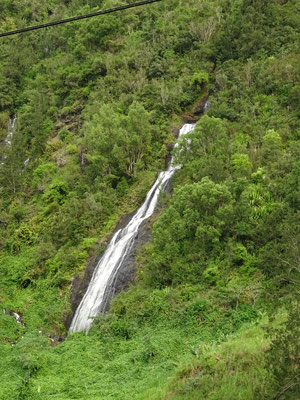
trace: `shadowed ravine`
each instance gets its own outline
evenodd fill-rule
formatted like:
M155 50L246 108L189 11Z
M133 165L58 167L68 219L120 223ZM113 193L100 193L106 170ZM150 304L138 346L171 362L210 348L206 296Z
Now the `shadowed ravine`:
M161 191L165 190L176 170L180 168L179 166L173 166L172 161L167 170L160 173L156 181L148 193L146 198L143 204L136 212L124 228L119 230L115 233L98 263L95 269L91 280L85 294L82 299L76 311L69 329L70 333L86 330L87 333L97 313L104 312L107 308L107 304L110 298L114 294L113 285L118 273L130 256L134 248L135 241L142 223L152 215L156 207L159 195ZM179 137L193 130L196 124L186 124L180 129Z

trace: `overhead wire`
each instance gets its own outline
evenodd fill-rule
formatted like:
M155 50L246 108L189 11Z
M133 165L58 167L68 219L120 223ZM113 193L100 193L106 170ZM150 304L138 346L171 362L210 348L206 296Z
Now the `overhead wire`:
M11 31L0 33L0 37L4 37L18 34L22 33L36 30L67 23L74 21L90 18L119 11L132 8L138 7L149 4L162 1L163 0L146 0L139 2L125 5L112 8L91 13L64 19L50 22L33 26L18 29Z

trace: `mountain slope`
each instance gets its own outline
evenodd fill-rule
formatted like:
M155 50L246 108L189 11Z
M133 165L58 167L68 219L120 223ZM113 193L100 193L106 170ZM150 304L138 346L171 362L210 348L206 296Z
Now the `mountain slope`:
M173 0L131 11L1 40L0 83L1 198L0 203L0 308L21 313L25 329L8 314L0 314L1 344L1 399L121 399L131 398L176 399L273 398L280 392L280 399L296 399L299 392L297 369L299 365L299 318L297 314L299 273L299 36L299 4L298 0L185 1ZM181 126L180 114L189 119L207 94L211 104L208 114L200 119L194 132L181 142L176 161L183 165L173 181L173 194L162 196L160 213L151 220L153 231L151 242L139 250L137 276L130 289L115 298L108 314L98 318L88 336L77 333L55 348L49 345L67 332L63 322L70 312L69 295L73 276L83 271L89 257L101 251L120 217L132 211L142 202L158 171L163 169L170 145L175 139L172 130ZM100 6L95 1L9 2L0 0L1 31L35 23L89 12ZM6 142L8 121L18 117L11 145ZM101 8L118 5L113 1L101 2Z

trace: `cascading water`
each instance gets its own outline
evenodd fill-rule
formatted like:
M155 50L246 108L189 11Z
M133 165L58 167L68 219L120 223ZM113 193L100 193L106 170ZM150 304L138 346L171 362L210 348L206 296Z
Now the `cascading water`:
M7 133L5 140L5 144L7 147L11 147L13 135L14 135L16 128L17 118L16 114L14 117L9 119ZM4 154L2 157L2 161L0 164L0 166L3 166L5 161L7 157L8 156Z
M9 120L8 127L7 135L5 140L5 144L8 146L11 146L13 136L16 128L17 118L15 115L14 117Z
M20 315L17 313L13 311L5 309L3 309L3 313L11 316L15 319L17 323L23 325L21 326L25 327L25 324L23 323L21 315Z
M138 234L139 229L144 221L152 215L156 206L160 192L166 188L176 170L181 166L172 166L172 162L167 170L160 173L156 181L148 193L143 205L136 212L126 226L126 227L117 231L111 240L96 267L90 282L88 288L77 309L71 324L69 331L71 333L85 330L87 333L96 315L104 311L110 296L112 286L117 273L129 257L134 246L134 242ZM180 131L179 136L186 134L194 129L195 124L185 124Z

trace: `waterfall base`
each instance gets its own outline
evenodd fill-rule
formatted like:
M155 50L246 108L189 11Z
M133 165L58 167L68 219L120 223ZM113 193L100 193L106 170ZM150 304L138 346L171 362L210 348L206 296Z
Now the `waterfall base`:
M111 298L121 291L127 290L130 284L134 280L136 269L136 251L138 247L148 242L151 235L151 230L149 221L144 221L138 233L138 235L135 241L133 250L128 259L122 266L115 278L115 280L112 286L110 297ZM84 271L83 275L78 274L74 276L71 289L70 298L71 309L72 311L65 320L65 327L69 329L75 313L88 287L96 267L107 247L107 245L101 254L96 256L95 255L91 257ZM109 244L110 240L119 229L124 229L132 217L137 212L135 211L123 217L114 230L106 242ZM106 304L105 311L109 310L109 303Z

